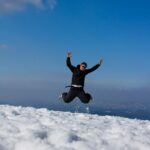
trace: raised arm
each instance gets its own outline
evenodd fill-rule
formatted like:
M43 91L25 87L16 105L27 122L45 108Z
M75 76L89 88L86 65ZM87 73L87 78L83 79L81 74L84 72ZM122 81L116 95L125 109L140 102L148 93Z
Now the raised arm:
M97 64L91 68L86 70L86 74L87 74L94 71L100 67L102 65L103 61L101 58L100 61L97 63L99 64Z
M71 52L67 52L67 58L66 63L69 69L73 72L75 68L71 63Z

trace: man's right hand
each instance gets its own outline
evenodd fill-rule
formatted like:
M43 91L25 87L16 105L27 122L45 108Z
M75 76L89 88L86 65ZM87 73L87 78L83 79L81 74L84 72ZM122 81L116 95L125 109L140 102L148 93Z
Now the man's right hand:
M99 64L100 66L103 62L103 59L100 59Z
M71 58L71 52L69 50L67 53L67 57L70 58Z

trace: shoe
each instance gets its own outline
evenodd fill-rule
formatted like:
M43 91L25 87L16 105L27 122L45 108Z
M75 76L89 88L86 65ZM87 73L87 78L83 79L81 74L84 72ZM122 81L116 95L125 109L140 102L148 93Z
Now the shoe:
M93 101L93 97L88 93L86 94L89 100L89 101Z
M93 101L93 98L90 94L90 101Z
M92 94L87 93L88 96L90 101L94 100L92 99L94 98L90 95Z
M60 100L62 99L62 94L57 98Z
M93 101L93 97L89 94L90 99L89 100L89 101Z

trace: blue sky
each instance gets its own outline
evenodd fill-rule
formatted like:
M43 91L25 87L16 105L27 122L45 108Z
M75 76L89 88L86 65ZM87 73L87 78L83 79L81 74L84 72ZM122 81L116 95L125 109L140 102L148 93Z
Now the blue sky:
M57 99L58 94L65 90L64 87L70 83L71 74L65 65L66 53L69 49L72 53L72 63L75 65L83 61L87 61L89 68L98 62L100 58L103 58L104 62L100 69L88 76L86 82L86 89L94 93L97 100L99 96L95 91L103 91L103 95L102 99L110 101L115 99L125 99L125 96L120 97L123 88L126 94L131 96L128 99L138 98L136 99L143 100L143 94L144 96L144 100L150 98L149 92L150 86L150 68L149 70L150 62L149 58L150 54L150 4L149 0L113 0L71 0L30 0L32 1L24 0L16 0L12 1L6 0L2 0L0 3L0 86L1 91L0 100L5 102L13 100L14 101L27 101L30 99L33 101L44 99L47 104L50 99ZM131 90L135 90L132 94Z

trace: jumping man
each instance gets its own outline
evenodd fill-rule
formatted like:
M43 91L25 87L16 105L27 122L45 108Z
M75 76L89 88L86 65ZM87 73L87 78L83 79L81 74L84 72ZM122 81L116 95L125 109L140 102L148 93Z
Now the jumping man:
M87 69L87 64L86 62L82 62L82 63L76 66L76 67L71 64L71 52L68 52L67 54L67 58L66 63L69 69L71 70L72 74L72 79L71 86L67 86L71 88L70 89L68 93L64 92L65 93L62 93L61 97L64 101L64 102L68 103L72 101L75 97L78 97L81 101L81 102L85 103L89 103L90 100L92 100L92 96L88 93L85 93L84 89L84 85L85 77L88 73L90 73L94 71L100 67L103 61L104 60L100 59L99 63L92 67L93 68Z

